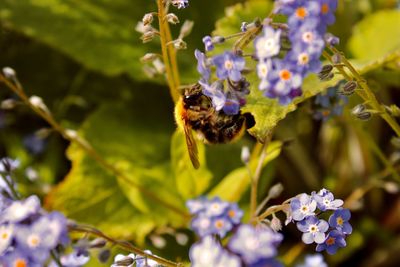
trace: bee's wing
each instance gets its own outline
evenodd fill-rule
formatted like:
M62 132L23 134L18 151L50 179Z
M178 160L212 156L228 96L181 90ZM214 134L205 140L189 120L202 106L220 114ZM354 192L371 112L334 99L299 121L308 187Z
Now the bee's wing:
M190 159L195 169L197 169L200 167L200 163L198 157L198 151L196 141L193 136L192 130L190 126L185 123L184 124L184 132L187 146Z

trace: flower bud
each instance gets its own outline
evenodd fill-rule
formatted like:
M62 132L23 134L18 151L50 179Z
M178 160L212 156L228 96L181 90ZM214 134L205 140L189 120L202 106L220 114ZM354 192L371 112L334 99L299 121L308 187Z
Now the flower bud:
M360 104L356 106L352 109L352 115L356 117L356 118L364 121L368 120L372 117L372 113L368 111L366 111L366 108L364 104Z
M241 159L244 164L245 164L249 163L250 157L250 152L249 147L245 146L243 146L241 152Z
M98 254L98 258L99 262L104 264L105 263L108 261L111 255L111 253L109 249L105 249L101 250ZM133 263L133 258L132 261ZM127 266L129 266L128 264Z
M331 58L333 63L336 64L340 64L342 61L342 57L340 53L336 53L334 54L333 54Z
M334 76L334 73L330 72L331 73L319 73L318 76L321 81L327 81L331 80Z
M175 49L180 50L186 49L187 47L187 46L186 42L181 39L175 39L177 40L173 41L173 46L174 44Z
M30 104L35 107L40 109L45 112L49 114L50 113L42 98L38 96L34 96L34 95L29 98L29 100Z
M399 191L399 185L397 183L393 182L385 182L383 185L383 187L388 193L393 194L397 194Z
M151 41L152 41L156 34L156 32L152 30L151 30L144 32L142 36L139 38L141 39L143 43L147 43Z
M144 63L150 62L156 59L159 55L158 55L154 53L146 53L142 58L141 56L140 60L143 64Z
M274 213L273 216L273 217L270 223L270 227L275 231L277 232L281 230L282 228L282 224L279 218L276 217Z
M104 247L107 243L107 241L105 239L101 238L97 238L93 240L92 240L89 245L90 248L100 248Z
M282 193L283 189L284 189L282 184L281 183L277 183L279 184L276 184L270 188L268 195L269 198L272 199L277 197Z
M8 79L11 79L12 80L16 78L16 74L15 70L10 67L5 67L3 68L3 72L4 76Z
M330 46L334 46L338 44L339 44L340 40L339 38L330 33L326 33L324 37L325 42Z
M157 58L153 61L153 65L156 71L160 74L166 73L165 72L165 66L161 59Z
M144 26L150 25L153 21L153 15L152 13L149 13L145 14L142 20Z
M345 95L352 95L358 86L358 83L355 81L348 81L347 83L343 85L339 91L340 94Z
M174 14L172 13L170 13L166 15L165 18L167 21L168 22L175 25L176 24L178 24L180 22L178 17Z
M122 259L115 262L116 265L125 266L129 266L133 264L134 263L134 259L131 257L127 256L123 258Z
M182 39L190 34L194 25L194 22L189 20L186 20L183 24L180 31L179 38L180 39Z
M11 109L15 108L16 104L17 106L17 101L13 99L6 99L1 102L1 109L7 110L11 110Z

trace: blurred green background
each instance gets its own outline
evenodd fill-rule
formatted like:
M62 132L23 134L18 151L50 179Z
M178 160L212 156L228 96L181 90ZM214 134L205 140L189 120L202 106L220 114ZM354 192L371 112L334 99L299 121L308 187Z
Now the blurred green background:
M132 179L183 211L185 201L201 194L222 192L225 199L238 201L246 211L248 204L248 178L240 160L240 150L243 145L254 146L256 141L249 134L236 144L200 147L202 160L207 162L197 173L190 169L183 136L174 132L173 104L161 74L151 79L145 75L139 58L148 52L159 52L158 40L143 45L135 28L145 13L157 10L155 1L136 0L0 0L0 65L14 68L27 93L42 97L56 119L67 128L76 130L90 142L104 158L126 173ZM348 246L336 255L325 257L332 266L400 266L400 198L398 192L389 189L398 187L398 150L390 142L393 133L379 117L366 122L355 121L350 115L350 109L361 101L356 97L352 97L343 115L323 123L312 119L313 99L305 101L278 125L273 139L290 142L281 150L272 154L263 173L259 194L260 201L273 183L281 182L286 189L276 203L302 192L308 193L324 186L335 192L335 196L345 199L356 190L366 189L365 196L354 202L352 223L354 232L348 239ZM63 211L67 216L80 222L90 223L116 238L125 238L170 259L187 260L188 249L194 237L187 228L187 219L163 206L103 169L78 148L64 140L56 133L47 129L48 125L22 104L11 110L0 110L0 155L21 159L22 165L19 177L20 188L25 195L39 194L48 208ZM329 30L341 38L340 49L359 64L373 61L400 47L400 18L399 3L394 0L339 0L336 24ZM202 48L202 36L212 33L219 19L217 32L227 33L230 25L239 30L242 19L266 16L269 12L254 7L269 6L269 1L229 1L191 0L189 9L173 10L182 21L189 19L195 22L193 33L186 39L189 48L178 53L183 83L196 82L194 48ZM399 62L367 72L366 78L379 99L386 104L399 104L400 74ZM312 246L304 247L301 255L297 256L293 247L299 248L300 235L293 225L284 229L285 240L279 252L283 259L294 257L293 262L299 262L305 254L314 252ZM0 84L0 100L16 97L4 86ZM175 239L178 232L189 236L189 242L180 246ZM156 239L162 237L167 241L166 246L157 246ZM172 26L174 35L179 32L179 26ZM91 264L95 267L99 265L94 259Z

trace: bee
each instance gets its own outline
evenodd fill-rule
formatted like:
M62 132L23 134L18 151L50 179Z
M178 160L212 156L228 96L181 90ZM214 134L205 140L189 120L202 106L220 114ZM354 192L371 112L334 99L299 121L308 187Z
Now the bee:
M177 103L175 107L175 119L178 127L182 129L185 135L186 142L190 159L195 169L198 169L200 165L198 157L198 152L196 142L191 130L195 130L202 141L208 144L231 143L241 138L247 129L253 127L255 123L253 116L249 113L230 115L225 114L222 110L218 111L213 107L211 98L203 94L202 89L200 84L196 84L189 86L182 90L182 95Z

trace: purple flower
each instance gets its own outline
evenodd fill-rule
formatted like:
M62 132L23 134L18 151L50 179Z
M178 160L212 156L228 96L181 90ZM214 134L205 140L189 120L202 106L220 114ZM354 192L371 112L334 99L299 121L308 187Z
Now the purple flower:
M319 58L319 54L313 54L309 53L309 52L306 45L299 45L297 44L292 47L292 50L287 53L286 58L294 64L295 64L297 68L297 71L302 74L304 78L308 72L312 72L316 73L320 71L321 69L321 63Z
M13 239L14 235L14 225L12 224L6 225L6 224L0 226L0 255L2 255L7 249L10 245Z
M233 92L228 92L226 98L225 105L224 103L223 109L224 113L228 115L235 115L239 113L240 109L240 104L238 99L235 94L231 93Z
M290 15L288 20L288 24L290 28L294 28L299 26L313 18L317 19L320 12L320 6L317 2L313 1L307 1L301 0L299 1L295 1L295 4L289 5L285 9L281 10L287 14L285 15ZM290 12L289 14L286 12Z
M18 249L15 249L8 251L0 257L0 266L6 266L6 267L10 266L15 267L13 266L24 267L40 267L44 266L43 263L39 263L32 261L29 257L25 252Z
M334 199L334 198L333 194L329 191L325 189L321 189L317 194L313 192L312 196L317 203L317 207L322 211L331 210L335 210L339 208L343 205L343 200L339 199Z
M214 45L211 37L207 35L208 36L203 37L202 42L203 42L205 46L205 50L208 51L210 51L214 49Z
M40 205L40 201L38 197L33 195L23 200L19 201L15 201L3 211L0 221L3 222L9 222L13 223L22 221L26 219L30 216L36 214L40 211L41 207Z
M211 85L206 82L203 80L199 80L199 83L202 87L204 95L210 97L214 108L218 111L222 109L224 106L226 102L226 96L223 91L224 86L222 81L216 80L218 81L213 82Z
M222 217L221 215L221 217L213 219L212 225L213 223L213 228L212 233L215 234L219 235L222 239L231 229L232 231L233 226L231 222L227 217Z
M159 264L155 261L151 259L148 259L144 257L140 257L140 259L137 255L136 260L136 267L157 267L158 265ZM152 252L149 250L144 250L145 253L152 255Z
M254 42L254 44L256 51L256 55L258 59L264 59L269 58L278 54L280 50L280 37L281 33L280 29L275 31L272 27L266 26L268 27L264 27L263 34L263 35L258 37Z
M306 244L310 244L314 242L318 244L324 243L325 239L325 232L328 230L329 226L327 222L323 220L318 220L318 218L314 216L309 216L304 219L304 220L297 223L297 228L303 233L302 237L302 241Z
M210 69L207 62L207 58L204 53L196 49L195 52L195 56L198 62L197 66L197 70L202 76L202 80L207 81L209 80L211 73Z
M261 89L265 90L264 95L271 98L278 98L281 104L288 104L294 97L298 96L302 93L300 89L302 82L302 78L301 74L297 73L296 65L287 60L275 59L272 62L272 69L267 75L267 79L264 83L260 84Z
M311 55L319 56L321 54L324 47L324 41L321 35L317 30L318 20L310 20L294 31L290 31L289 35L290 41L294 44L298 45L300 44L306 47L306 51Z
M250 225L244 224L245 225L240 225L235 234L230 240L228 246L230 250L240 255L246 264L252 264L264 259L273 258L277 253L277 247L284 237L281 234L277 233L272 230L268 228L257 228L257 229Z
M337 88L343 83L338 83L338 85L331 87L327 90L325 94L320 94L316 96L315 103L317 106L317 110L313 117L316 119L325 121L335 116L340 116L343 112L344 107L348 102L348 98L343 95L339 95L337 92Z
M269 258L267 259L262 259L254 263L249 265L249 267L284 267L284 265L275 259L273 258Z
M60 217L56 217L48 215L45 215L41 217L31 225L27 225L19 226L16 231L16 237L18 246L28 253L36 262L44 262L48 257L51 249L53 249L60 243L60 239L62 235L66 230L66 226Z
M214 197L216 198L211 199L207 205L205 212L206 215L209 216L219 216L225 213L227 210L229 206L229 203L221 200L219 197Z
M317 245L316 250L318 252L322 252L320 251L326 250L328 254L332 255L336 253L337 249L340 247L344 247L346 246L346 242L344 238L344 234L342 232L335 230L331 230L333 231L329 232L327 237L324 243L320 244Z
M188 200L186 203L187 208L188 207L190 214L195 215L205 210L206 206L206 203L209 201L204 197L200 197L200 198Z
M195 231L198 236L202 237L213 234L214 232L213 223L212 218L203 213L200 213L199 215L193 218L191 224L191 228Z
M189 6L189 1L187 0L171 0L171 4L179 9L185 8Z
M304 193L297 197L292 200L290 204L290 207L293 220L297 221L301 221L306 217L315 215L316 204L315 200L312 199L312 197Z
M215 267L240 267L242 266L241 261L239 257L226 251L223 251L220 255L218 260L216 264L211 266Z
M240 80L242 76L241 75L241 71L244 69L245 65L245 61L243 57L238 56L231 52L226 51L226 52L220 55L216 56L212 59L213 63L217 68L217 76L218 78L223 80L228 78L233 81L236 82Z
M229 218L233 224L238 224L240 223L244 213L243 212L236 203L231 203L227 211L227 214Z
M192 267L205 267L214 266L219 260L221 256L224 251L220 244L215 241L211 236L205 236L201 241L196 243L190 248L189 255Z
M320 15L321 21L323 24L330 25L334 23L335 21L335 17L334 12L336 11L338 2L337 0L318 0L318 1L320 5Z
M350 210L346 209L336 209L333 214L330 216L329 221L330 226L337 229L341 231L345 234L351 234L352 232L352 227L349 222L348 222L351 216Z
M315 254L313 255L306 255L305 257L305 261L303 264L299 264L295 266L297 267L328 267L328 266L324 260L323 256L320 254Z

